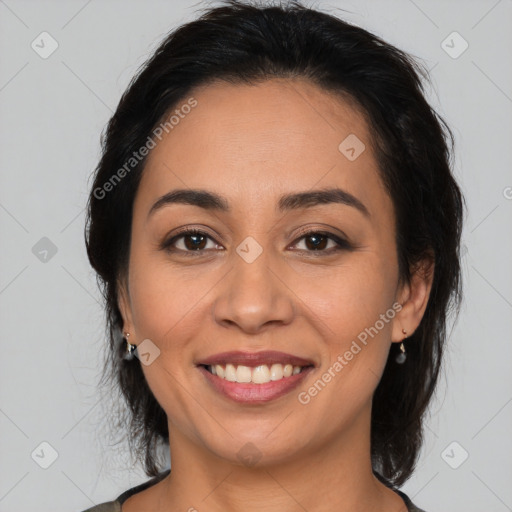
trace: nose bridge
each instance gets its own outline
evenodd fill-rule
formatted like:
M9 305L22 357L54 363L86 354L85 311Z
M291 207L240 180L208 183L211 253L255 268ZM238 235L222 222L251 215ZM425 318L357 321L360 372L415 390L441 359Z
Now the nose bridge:
M277 259L273 258L272 250L264 248L255 238L248 236L236 248L232 255L233 268L226 276L225 281L219 289L220 293L216 300L214 310L215 319L219 323L235 324L241 329L247 332L256 332L271 322L286 324L291 321L294 313L293 298L291 293L281 280L277 267L281 268Z

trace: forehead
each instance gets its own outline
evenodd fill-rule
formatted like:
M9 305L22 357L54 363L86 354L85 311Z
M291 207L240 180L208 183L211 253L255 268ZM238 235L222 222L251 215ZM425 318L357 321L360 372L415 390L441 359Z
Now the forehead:
M212 190L248 207L261 207L283 193L334 186L343 188L366 203L378 202L380 196L385 195L379 176L366 121L362 114L339 96L335 96L304 80L273 79L254 85L240 85L218 82L194 89L190 94L175 106L173 111L180 115L174 125L149 154L140 185L136 202L147 203L174 188L200 188ZM179 110L192 97L198 104L192 109Z

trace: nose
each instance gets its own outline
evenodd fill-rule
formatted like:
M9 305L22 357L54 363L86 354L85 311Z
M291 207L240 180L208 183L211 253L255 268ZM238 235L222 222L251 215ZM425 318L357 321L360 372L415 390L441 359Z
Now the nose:
M225 327L236 327L247 334L255 334L273 325L286 325L292 322L295 313L293 292L287 284L283 270L285 263L272 262L269 254L264 250L261 255L250 263L237 254L233 256L234 266L227 274L217 288L218 295L214 305L214 316L217 323Z

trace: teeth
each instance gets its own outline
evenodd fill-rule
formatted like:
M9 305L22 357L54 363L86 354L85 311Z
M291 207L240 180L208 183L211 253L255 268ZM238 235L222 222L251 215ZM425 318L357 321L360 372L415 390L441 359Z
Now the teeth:
M253 368L242 365L236 366L232 364L208 366L209 371L220 378L233 382L262 384L279 380L301 373L303 367L286 364L285 365L276 363L270 366L266 365L261 365Z
M252 373L252 377L251 381L254 383L266 383L271 381L269 368L265 365L261 365L254 368L253 367Z
M283 365L279 364L273 364L270 369L270 379L273 381L282 379L284 375L283 374Z
M225 373L225 379L229 381L234 382L236 381L236 371L235 367L231 364L227 364L226 366Z
M252 372L250 367L239 365L236 370L236 381L240 383L247 383L251 382L252 376Z

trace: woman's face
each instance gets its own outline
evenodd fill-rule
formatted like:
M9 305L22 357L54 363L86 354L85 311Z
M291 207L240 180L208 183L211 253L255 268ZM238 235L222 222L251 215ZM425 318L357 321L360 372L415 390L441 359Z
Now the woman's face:
M381 181L365 120L355 109L306 81L273 79L255 86L218 83L194 90L192 95L198 104L186 115L182 109L178 121L149 154L134 204L128 281L119 303L131 342L138 345L143 369L150 388L168 416L172 451L174 438L180 438L196 448L231 461L273 463L317 452L334 443L368 441L372 396L383 371L391 342L403 339L402 328L410 334L416 328L424 308L421 294L414 296L410 286L399 287L393 205ZM159 201L163 196L177 190L199 190L219 197L222 208L214 201ZM322 203L308 196L320 190L336 190L338 194L326 194ZM217 361L222 368L214 376L203 364ZM289 364L305 368L289 377ZM184 228L199 230L204 234L182 235ZM415 297L416 313L404 303Z

